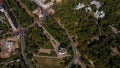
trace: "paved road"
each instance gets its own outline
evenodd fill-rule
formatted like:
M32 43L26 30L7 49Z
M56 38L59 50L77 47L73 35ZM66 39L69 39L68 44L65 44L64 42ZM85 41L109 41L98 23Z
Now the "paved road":
M67 35L69 40L70 40L72 47L74 53L72 61L71 61L67 67L67 68L71 68L72 66L72 65L76 59L77 57L77 52L76 54L77 48L75 46L74 42L72 38L69 34L67 30L64 28L65 31Z
M21 52L26 65L27 65L27 68L32 68L29 62L26 57L25 52L24 54L25 46L25 42L24 37L24 33L21 29L21 27L19 32L21 41L20 40L21 44Z
M79 62L82 68L86 68L84 64L81 62L79 58L80 58L81 54L80 52L79 54L78 48L77 50L76 45L73 40L71 36L68 32L66 28L59 22L58 22L56 18L54 16L54 18L58 24L63 28L61 29L64 29L67 35L69 40L70 40L72 47L74 53L72 61L70 62L66 68L72 68L72 65L77 62L78 64Z
M25 52L24 54L25 46L24 33L22 29L22 28L18 22L17 23L15 17L13 17L13 15L11 11L10 10L8 5L4 5L7 7L7 12L11 12L10 13L11 16L10 16L12 19L12 21L16 22L14 23L18 25L19 34L21 39L20 41L21 43L21 50L22 56L24 60L27 67L28 68L32 68L26 57Z
M65 31L67 36L68 36L68 39L70 40L72 47L74 53L72 61L68 64L67 68L71 68L72 67L72 65L77 58L77 52L76 52L77 51L77 48L75 46L77 45L75 45L73 40L72 38L65 27L62 24L60 24L60 22L57 22L57 20L55 19L57 23L62 27L62 29L64 29ZM55 18L55 17L54 17Z

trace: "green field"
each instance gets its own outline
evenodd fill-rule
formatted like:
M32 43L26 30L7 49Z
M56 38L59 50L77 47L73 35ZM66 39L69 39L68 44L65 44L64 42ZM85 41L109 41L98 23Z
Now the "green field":
M60 59L56 59L44 58L40 58L34 57L34 58L36 62L37 68L64 68L65 66L58 63L62 60Z

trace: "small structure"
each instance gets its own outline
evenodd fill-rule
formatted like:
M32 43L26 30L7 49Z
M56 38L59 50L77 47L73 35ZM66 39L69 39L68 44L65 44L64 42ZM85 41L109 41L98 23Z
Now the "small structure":
M100 18L104 18L105 16L105 15L104 11L99 11L97 10L94 14L94 15L97 19Z
M91 5L95 5L98 10L101 6L100 2L94 0L90 2Z
M9 49L6 51L11 52L13 52L11 51L15 48L14 47L15 42L11 40L7 40L5 46Z
M66 53L67 55L67 52L65 48L59 47L58 51L58 55L61 56L65 55Z
M88 5L85 9L86 12L91 12L92 10L93 9L89 6Z
M39 18L43 18L45 16L42 14L42 10L38 7L37 9L32 12L37 15L38 15Z
M76 5L75 10L78 10L84 8L86 6L82 3L78 3L80 4Z
M0 0L0 11L3 12L4 12L3 4L3 0Z
M18 59L15 61L18 62L22 60Z

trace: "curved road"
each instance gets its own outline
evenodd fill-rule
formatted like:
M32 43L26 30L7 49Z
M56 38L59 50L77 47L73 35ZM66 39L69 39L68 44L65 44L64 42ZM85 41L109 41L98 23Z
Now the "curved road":
M67 35L69 40L70 40L72 47L74 53L73 58L66 68L72 68L72 66L75 62L80 63L81 67L82 68L86 68L84 64L85 63L82 63L79 59L79 58L81 54L76 47L76 45L73 40L71 36L68 32L66 28L58 21L57 20L55 16L54 18L58 24L59 25L64 29Z
M59 25L64 29L67 35L69 40L70 40L72 47L74 53L72 61L70 62L66 68L71 68L72 66L72 65L77 58L78 54L77 56L77 48L75 47L76 45L75 46L74 42L72 38L65 27L61 24L60 25L60 21L59 23L55 17L54 18L58 24Z

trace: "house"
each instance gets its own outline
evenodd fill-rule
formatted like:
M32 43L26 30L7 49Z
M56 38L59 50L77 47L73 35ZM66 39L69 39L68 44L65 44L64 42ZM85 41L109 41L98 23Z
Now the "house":
M96 10L96 13L95 11L94 15L97 19L100 18L104 18L105 16L105 12L104 11L100 11Z
M91 5L95 5L98 10L101 6L100 2L94 0L90 2Z
M15 42L11 40L7 40L5 46L9 49L6 51L11 52L13 52L11 51L15 48L14 47Z
M86 12L91 12L92 10L93 9L89 6L88 5L85 9Z
M76 5L75 10L78 10L84 8L86 6L82 3L78 3L80 4Z

